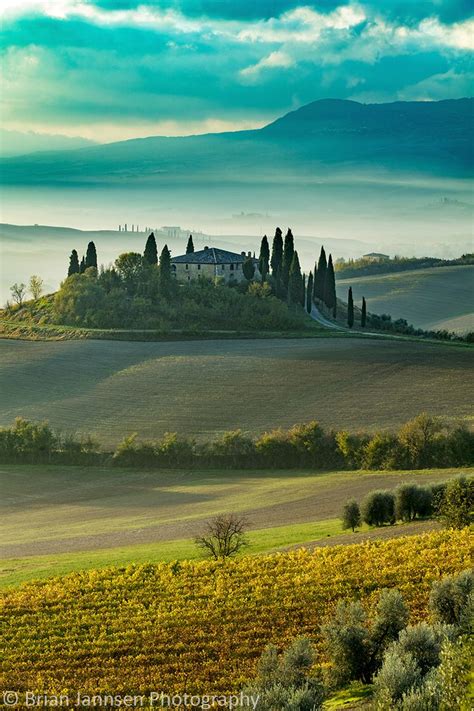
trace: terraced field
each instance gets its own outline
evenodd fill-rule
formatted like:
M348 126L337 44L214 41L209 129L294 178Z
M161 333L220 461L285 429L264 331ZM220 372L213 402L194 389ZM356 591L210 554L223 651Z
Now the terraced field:
M352 285L355 301L359 302L366 296L368 311L379 314L386 313L395 318L404 318L415 326L426 329L445 329L461 333L474 330L474 266L467 265L417 270L376 276L342 279L337 279L337 292L340 299L347 300L347 289Z
M46 419L56 428L95 434L104 445L116 444L123 436L136 431L144 438L157 438L168 430L206 439L226 430L239 428L255 434L277 426L289 427L295 423L317 419L325 426L355 430L363 428L394 428L423 410L452 419L471 417L474 389L465 376L472 363L473 350L470 346L397 340L327 338L323 339L286 339L141 343L104 341L33 342L0 340L0 425L9 424L18 415L31 419Z

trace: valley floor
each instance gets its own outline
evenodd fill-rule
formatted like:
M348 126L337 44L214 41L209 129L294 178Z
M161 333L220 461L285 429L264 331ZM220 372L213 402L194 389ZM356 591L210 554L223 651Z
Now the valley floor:
M436 469L413 472L342 471L328 472L252 470L248 471L191 471L175 470L141 471L87 467L3 465L0 469L2 533L0 584L9 585L37 577L46 577L76 570L140 562L194 558L200 556L192 538L201 531L205 520L223 511L232 511L245 516L248 522L250 544L247 553L260 553L300 546L360 542L367 539L408 535L431 529L436 525L430 521L371 530L365 527L355 534L342 532L339 517L343 503L351 497L360 501L370 490L385 488L391 489L403 482L427 483L447 479L458 473L473 473L473 469Z

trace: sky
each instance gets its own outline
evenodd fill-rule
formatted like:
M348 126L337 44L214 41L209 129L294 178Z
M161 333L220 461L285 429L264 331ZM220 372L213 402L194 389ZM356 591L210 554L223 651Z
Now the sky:
M258 127L299 106L321 98L345 98L363 102L380 102L400 100L434 100L472 95L474 23L468 0L373 0L367 2L283 0L93 0L0 0L2 71L2 127L7 130L73 136L104 142L151 135L181 135Z

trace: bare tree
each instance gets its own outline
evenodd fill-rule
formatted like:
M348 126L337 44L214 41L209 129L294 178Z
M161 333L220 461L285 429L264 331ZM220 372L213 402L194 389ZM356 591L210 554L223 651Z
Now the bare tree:
M249 544L245 534L247 522L245 518L237 516L234 514L222 514L217 516L207 523L203 534L194 538L195 544L216 560L232 556Z
M26 294L26 285L23 283L14 283L10 288L11 293L13 299L18 306L22 305L24 298Z
M32 295L34 300L38 300L42 293L44 283L42 278L36 275L31 275L29 282L29 290Z

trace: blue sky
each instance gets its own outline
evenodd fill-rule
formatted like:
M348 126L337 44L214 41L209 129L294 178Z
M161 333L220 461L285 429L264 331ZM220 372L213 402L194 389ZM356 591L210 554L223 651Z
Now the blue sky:
M80 136L102 141L157 134L174 135L260 126L291 109L319 98L334 97L369 102L455 98L472 94L472 53L474 25L466 0L372 0L368 2L283 0L169 0L161 2L125 0L1 0L3 127L12 130Z

